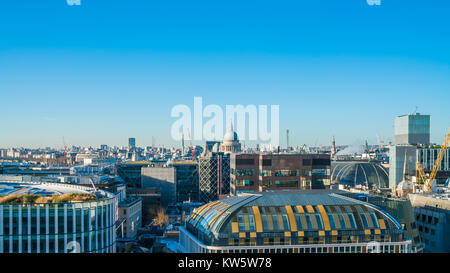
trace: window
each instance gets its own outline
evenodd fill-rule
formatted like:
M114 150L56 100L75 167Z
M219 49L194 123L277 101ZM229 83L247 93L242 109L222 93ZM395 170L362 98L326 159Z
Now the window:
M312 165L330 165L331 161L330 159L319 159L315 158L317 159L312 159Z
M364 228L369 228L368 225L368 223L366 217L364 213L360 213L361 218L363 222Z
M310 215L309 214L305 214L307 222L308 228L308 229L312 230L313 228L312 227L311 218L310 220Z
M299 176L299 170L276 170L275 172L274 170L274 175L278 177L289 176Z
M271 166L272 164L272 159L263 159L262 162L262 166Z
M330 169L312 169L312 175L329 175L330 173Z
M254 159L245 159L240 158L236 159L236 165L254 165Z
M317 214L315 215L317 220L318 225L318 229L322 230L324 229L322 219L320 215L321 214Z
M336 226L334 220L333 215L329 213L328 216L330 223L331 230L332 229L336 229Z
M235 172L237 177L238 176L254 176L255 171L252 169L244 169L240 170L236 170Z
M250 227L250 231L254 231L256 230L255 225L254 215L248 215L249 219Z
M263 177L267 177L272 176L272 171L270 170L263 170L262 169L261 174Z
M295 180L276 180L275 182L275 186L278 187L298 187L299 183L299 181Z

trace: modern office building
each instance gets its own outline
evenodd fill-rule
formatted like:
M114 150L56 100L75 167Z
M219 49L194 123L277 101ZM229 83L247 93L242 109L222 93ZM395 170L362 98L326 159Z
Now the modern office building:
M430 173L433 169L435 163L441 148L439 147L432 147L429 146L425 147L418 147L416 151L416 155L417 161L421 164L423 168L425 173ZM436 179L435 183L438 185L443 185L449 180L450 176L450 148L446 148L445 152L435 178Z
M218 200L221 195L228 195L230 192L230 159L229 155L221 152L205 152L199 159L198 167L199 177L199 201L207 203L211 201Z
M396 145L390 147L389 173L389 187L391 188L396 187L403 179L404 175L404 171L405 159L407 162L407 167L408 173L405 175L414 175L416 167L417 155L417 146L411 145Z
M141 169L150 165L151 165L151 161L129 161L131 162L122 163L117 165L116 169L117 171L117 175L121 177L123 179L127 186L132 187L141 187Z
M322 189L329 188L330 184L330 155L322 154L231 154L230 161L230 166L231 170L230 177L230 188L232 194L236 194L246 192L254 192L270 190L287 189Z
M128 148L131 149L136 147L136 139L134 138L129 138L128 141Z
M142 188L155 188L160 190L161 194L161 203L166 206L172 203L177 203L187 201L197 202L199 199L199 184L198 163L191 161L175 161L168 166L164 167L148 167L142 168Z
M199 202L199 181L198 166L197 162L189 161L177 161L172 164L176 172L175 186L176 196L175 198L177 203L188 202Z
M66 253L70 252L93 253L111 253L116 251L116 222L118 218L118 195L100 189L94 193L93 188L69 184L7 181L0 181L0 253Z
M185 227L180 228L179 242L180 246L180 252L195 253L361 253L372 252L395 253L412 253L411 240L406 237L400 223L388 213L371 204L343 196L328 190L311 190L295 191L291 190L250 194L242 194L206 204L195 211L188 219Z
M430 115L421 115L418 113L414 114L400 116L395 119L394 127L395 135L395 145L390 147L389 152L390 150L389 185L392 188L397 186L402 180L404 176L403 171L404 162L406 153L407 166L408 166L408 174L414 174L417 158L417 145L430 145Z
M414 145L421 144L426 145L430 144L430 115L421 115L418 113L415 114L405 115L397 117L395 120L394 128L395 132L395 145Z
M424 252L435 253L450 253L450 195L448 194L434 195L410 194L409 198L413 207L420 236L424 244Z

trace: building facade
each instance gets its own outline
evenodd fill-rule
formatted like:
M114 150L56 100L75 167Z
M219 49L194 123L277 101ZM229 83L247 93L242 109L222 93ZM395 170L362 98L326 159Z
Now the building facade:
M175 191L176 189L176 202L179 203L190 201L191 202L198 202L200 197L199 196L199 179L198 166L197 162L189 161L180 161L172 163L175 169L176 175Z
M424 252L435 253L450 253L450 195L430 196L432 195L410 194L409 197L413 207L419 233L424 244Z
M142 198L129 196L119 202L118 213L118 218L121 225L118 231L118 237L123 238L131 239L135 239L137 235L138 229L142 227Z
M115 232L118 215L118 196L109 192L97 190L95 201L84 202L30 203L25 202L19 204L3 199L0 205L0 253L68 253L72 252L81 253L112 253L116 251L116 236ZM14 198L24 194L46 196L62 194L80 194L82 195L92 194L92 188L75 185L31 182L23 183L0 181L0 193L5 199Z
M206 203L211 201L218 200L221 195L226 195L230 193L230 159L229 155L219 152L212 152L208 153L204 153L199 159L199 197L200 201Z
M430 115L421 115L418 113L414 114L400 116L395 119L394 129L395 133L395 145L413 145L422 144L426 145L430 144Z
M439 147L418 147L416 151L416 155L417 161L421 164L424 169L425 173L430 173L433 169L435 163L441 148ZM436 174L436 184L441 185L445 184L450 177L450 148L447 148L442 159L440 166Z
M330 155L322 154L232 154L230 158L230 189L232 194L236 194L246 192L253 192L282 189L322 189L329 188L330 184Z

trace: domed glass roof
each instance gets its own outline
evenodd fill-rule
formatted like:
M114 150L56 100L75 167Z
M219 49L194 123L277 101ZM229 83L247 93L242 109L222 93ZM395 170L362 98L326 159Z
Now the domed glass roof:
M380 164L376 162L343 161L333 161L331 164L331 180L337 182L342 185L348 185L354 187L358 185L373 187L375 186L379 188L385 188L389 187L389 179L388 170Z
M373 205L341 196L330 191L318 192L310 191L303 191L267 192L255 194L245 194L231 197L207 204L197 209L188 219L186 225L187 230L201 241L209 245L227 245L234 244L234 240L246 239L253 240L255 245L264 245L267 238L289 238L293 244L304 244L310 242L309 238L317 238L324 235L330 241L333 235L360 236L379 234L398 234L402 232L400 224L391 216Z

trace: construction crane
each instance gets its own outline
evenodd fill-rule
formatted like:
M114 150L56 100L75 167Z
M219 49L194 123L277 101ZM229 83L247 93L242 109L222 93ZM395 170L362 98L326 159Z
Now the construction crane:
M444 142L442 145L437 158L433 167L433 169L429 175L428 180L426 177L425 172L422 166L419 162L416 162L416 187L414 188L419 188L420 181L423 181L423 191L426 193L430 193L432 192L432 188L437 172L439 169L443 158L447 149L450 144L450 127L445 137Z
M189 139L190 143L191 152L192 156L192 161L195 161L195 147L193 147L190 133L189 129L187 129Z

